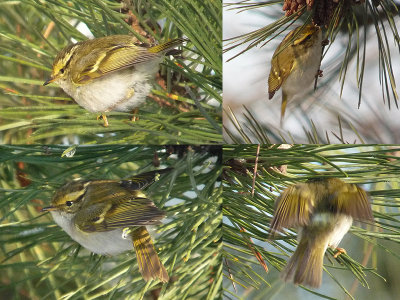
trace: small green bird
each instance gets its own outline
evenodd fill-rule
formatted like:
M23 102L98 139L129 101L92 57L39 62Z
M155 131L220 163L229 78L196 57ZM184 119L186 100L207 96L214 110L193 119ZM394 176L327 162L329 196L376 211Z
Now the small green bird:
M314 287L320 287L322 279L323 257L327 248L343 250L337 247L343 237L351 227L353 219L369 221L374 221L373 216L367 193L361 188L354 184L349 184L337 178L326 178L322 179L313 179L306 182L293 185L284 190L276 201L274 217L271 222L270 228L273 235L284 227L289 228L295 227L300 228L298 232L298 246L287 264L286 268L282 271L282 278L286 281L292 281L296 284L302 284Z
M139 270L146 281L157 278L163 282L167 282L169 278L167 271L158 256L146 226L158 224L165 217L165 213L157 208L151 200L141 191L154 182L160 174L170 172L170 168L160 170L144 173L127 180L104 180L74 181L66 184L55 193L51 201L51 205L42 209L42 211L49 211L57 224L61 227L77 242L87 249L95 253L105 255L115 255L135 248Z
M293 98L298 94L302 93L313 81L313 79L317 76L321 58L322 50L322 31L318 26L310 25L300 26L291 31L278 46L273 55L271 63L271 68L268 80L268 87L269 99L272 99L276 91L282 88L281 123L282 123L286 109L287 101Z
M159 69L159 65L168 51L180 45L186 40L182 38L171 40L161 44L150 47L139 43L135 37L127 35L112 35L83 41L67 46L58 53L53 63L51 76L43 85L55 82L81 106L90 112L101 113L104 120L104 125L109 126L105 113L111 111L130 112L144 102L152 88L151 80Z

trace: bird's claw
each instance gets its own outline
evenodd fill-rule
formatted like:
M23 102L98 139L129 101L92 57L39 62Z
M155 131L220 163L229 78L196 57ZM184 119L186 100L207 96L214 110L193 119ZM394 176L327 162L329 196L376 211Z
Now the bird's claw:
M343 254L347 254L347 251L343 248L341 248L337 247L336 249L337 251L334 255L333 257L336 258L342 254L345 253Z

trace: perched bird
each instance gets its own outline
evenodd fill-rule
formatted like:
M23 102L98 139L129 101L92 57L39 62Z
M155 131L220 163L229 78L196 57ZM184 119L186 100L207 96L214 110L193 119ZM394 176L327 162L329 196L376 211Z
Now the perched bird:
M288 100L293 98L298 94L302 93L311 84L318 73L322 54L322 31L318 26L310 25L300 26L291 31L278 46L273 55L271 63L271 68L268 80L268 87L269 99L272 99L276 91L282 88L281 124L283 120Z
M61 227L77 242L87 249L95 253L105 255L115 255L135 248L139 270L146 281L157 278L163 282L167 282L169 278L167 271L158 256L146 226L158 224L165 217L165 213L157 208L151 200L146 197L142 190L156 180L158 175L170 171L170 168L144 173L127 180L106 180L74 181L66 184L56 191L51 201L51 205L42 209L42 211L49 211L57 224Z
M152 88L151 79L154 79L165 54L172 49L182 44L186 39L179 38L151 47L139 43L135 37L127 35L113 35L79 42L66 47L59 52L53 63L51 76L43 85L55 82L81 106L90 112L99 113L103 116L105 126L109 126L105 113L112 111L128 112L132 111L145 101Z
M329 246L334 250L352 225L353 218L358 220L373 221L373 216L368 196L363 189L354 184L349 184L337 178L326 178L309 180L304 183L293 185L284 190L277 200L275 207L275 212L270 227L273 236L277 231L281 231L283 227L288 228L295 227L299 228L298 235L298 244L296 249L282 273L282 278L286 281L292 281L296 284L302 284L318 288L321 284L324 253ZM345 250L339 248L340 253Z

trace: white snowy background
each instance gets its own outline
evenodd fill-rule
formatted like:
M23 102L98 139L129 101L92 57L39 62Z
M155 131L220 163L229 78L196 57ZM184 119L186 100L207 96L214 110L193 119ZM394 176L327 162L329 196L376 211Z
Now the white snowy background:
M321 66L324 76L318 80L318 90L313 93L310 86L310 92L303 97L289 101L282 129L280 123L281 90L277 91L273 99L268 100L268 76L270 69L270 61L274 51L289 30L284 33L263 47L257 47L250 50L228 62L227 60L243 49L246 45L227 52L223 55L224 65L223 87L224 95L224 109L232 109L237 118L245 122L241 116L244 111L243 104L247 107L260 123L264 124L275 133L288 131L296 138L295 143L307 143L308 141L303 129L312 130L310 120L313 121L321 135L329 134L331 143L341 142L330 133L339 134L338 115L342 119L349 118L366 143L400 143L400 111L395 105L392 97L390 111L387 102L383 102L382 87L379 82L379 55L377 38L373 25L367 32L366 62L360 109L358 107L359 91L357 85L357 77L356 58L352 59L348 67L343 93L340 98L340 90L341 86L338 75L333 72L334 66L342 62L348 41L348 34L339 34L324 58ZM225 7L223 16L224 40L253 31L269 24L284 15L281 3L271 6L239 12L238 10L230 10ZM400 82L400 56L387 22L384 22L391 51L392 63L397 86ZM344 136L347 143L361 142L353 131L344 129ZM232 131L236 133L225 114L224 125ZM297 20L290 30L301 24L301 20ZM398 15L395 19L398 28L400 24ZM363 27L359 34L363 36ZM223 48L227 47L226 41ZM252 141L257 143L257 138ZM240 1L228 1L231 3Z

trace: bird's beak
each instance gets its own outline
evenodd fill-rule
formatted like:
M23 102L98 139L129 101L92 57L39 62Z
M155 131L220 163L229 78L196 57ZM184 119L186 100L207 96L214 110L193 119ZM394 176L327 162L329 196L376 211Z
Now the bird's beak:
M45 86L53 82L56 78L50 77L52 78L47 79L43 84L43 86Z
M41 212L53 211L57 209L56 207L52 206L47 206L49 207L45 207L41 209Z

